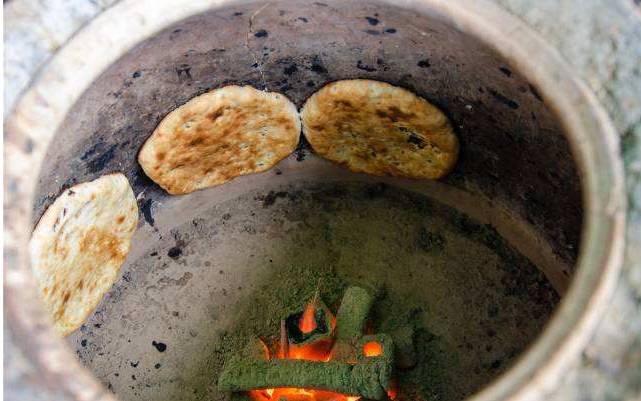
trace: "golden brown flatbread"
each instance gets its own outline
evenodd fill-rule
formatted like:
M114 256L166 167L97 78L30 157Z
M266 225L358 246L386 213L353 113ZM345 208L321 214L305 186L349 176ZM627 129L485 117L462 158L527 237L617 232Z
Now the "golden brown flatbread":
M135 197L126 177L121 174L110 174L89 182L80 184L64 191L45 212L34 230L30 243L30 253L32 269L46 307L54 321L54 326L60 334L67 335L79 327L95 309L105 294L119 277L120 268L129 252L131 239L138 222L138 210Z
M301 110L303 133L317 154L332 161L346 165L351 171L380 175L386 175L422 179L438 179L451 171L458 157L459 144L448 119L438 108L407 90L379 81L355 79L339 81L326 85L308 99Z
M196 190L221 184L238 176L267 170L294 151L298 143L301 129L299 115L294 104L281 94L260 91L250 86L227 86L209 92L192 99L166 116L143 146L138 157L139 163L149 177L171 194L185 194Z

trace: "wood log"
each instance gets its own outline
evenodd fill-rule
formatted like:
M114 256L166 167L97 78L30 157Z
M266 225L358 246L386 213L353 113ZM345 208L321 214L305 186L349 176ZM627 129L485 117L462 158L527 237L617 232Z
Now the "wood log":
M336 336L337 340L355 341L362 336L366 321L370 310L374 301L374 297L369 294L365 289L358 287L349 287L346 291L342 299L336 318Z
M353 365L346 363L333 361L325 362L283 359L261 360L236 357L228 362L218 381L218 390L223 391L246 391L270 388L287 387L323 390L354 396L361 396L375 400L383 400L386 396L386 387L389 383L391 375L391 363L386 363L385 359L373 359Z
M355 349L356 344L362 336L369 312L373 303L374 299L365 289L358 287L349 287L346 291L341 302L336 318L336 339L331 352L332 359L350 363L355 363L359 357L359 352Z
M270 357L270 352L266 344L260 339L256 337L252 337L242 351L242 356L246 358L265 360L268 360Z

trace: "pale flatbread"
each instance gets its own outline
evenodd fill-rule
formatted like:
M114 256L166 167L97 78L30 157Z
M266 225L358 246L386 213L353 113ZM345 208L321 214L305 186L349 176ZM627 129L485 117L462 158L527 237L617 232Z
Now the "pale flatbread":
M409 91L381 82L369 80L345 80L328 84L310 97L301 110L303 133L317 154L332 161L346 165L352 171L380 175L387 175L412 178L436 179L444 176L453 168L458 156L459 144L448 119L439 109Z
M89 182L80 184L64 191L45 212L34 230L30 243L31 265L46 307L53 318L55 327L61 335L67 335L79 327L94 310L105 294L119 277L120 268L129 252L131 239L138 222L138 210L135 197L126 177L121 174L110 174Z
M281 94L260 91L250 86L226 86L196 97L170 113L164 118L144 145L138 157L139 163L150 178L171 194L185 194L196 190L221 184L238 176L267 170L294 151L298 143L301 129L299 115L294 104Z

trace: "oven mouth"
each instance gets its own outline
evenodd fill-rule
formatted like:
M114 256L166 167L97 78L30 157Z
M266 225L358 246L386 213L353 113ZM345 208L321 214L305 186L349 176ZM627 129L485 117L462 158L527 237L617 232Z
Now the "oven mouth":
M572 70L535 34L494 5L485 3L447 2L425 0L405 2L403 8L434 17L479 40L509 62L512 69L526 77L559 120L574 156L582 182L583 223L576 271L560 305L545 330L513 367L471 398L477 400L494 400L513 399L544 393L586 342L612 290L622 258L625 200L622 175L622 164L618 154L617 136L607 116L587 89L575 76ZM25 338L17 342L47 380L59 384L61 391L78 400L89 393L108 400L113 397L75 358L63 341L56 338L40 308L30 276L26 248L32 220L31 209L35 201L34 184L48 144L74 104L97 77L137 43L181 20L220 7L245 3L216 1L193 2L177 11L172 9L170 2L121 2L92 22L70 41L47 66L23 96L7 122L7 168L5 173L8 183L6 202L8 240L6 244L5 263L13 268L6 272L7 318L15 338ZM152 9L145 22L133 28L124 37L124 29L114 29L114 23L123 23ZM91 47L99 39L110 41L112 48L102 52ZM531 61L531 54L539 55L536 66ZM77 62L80 56L89 61Z

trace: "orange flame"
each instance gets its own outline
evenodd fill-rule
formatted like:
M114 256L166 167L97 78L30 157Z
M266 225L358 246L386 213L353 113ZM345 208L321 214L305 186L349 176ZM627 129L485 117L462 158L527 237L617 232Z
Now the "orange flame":
M380 343L375 341L371 341L366 343L365 343L363 347L363 354L367 357L373 357L382 355L383 351L382 347Z
M291 401L359 401L361 397L348 395L326 391L312 389L298 388L269 388L267 389L248 391L249 395L256 401L280 401L284 400ZM328 362L331 358L331 352L332 340L322 340L300 346L289 344L287 357L280 352L275 355L276 358L299 359ZM316 307L314 301L307 305L299 322L299 328L304 333L311 333L317 326L315 317ZM364 355L369 356L377 356L382 355L382 345L377 342L373 341L365 344L363 348ZM330 325L333 331L336 324L336 319L330 312ZM396 396L396 389L388 390L388 395L393 400ZM284 344L280 344L280 348L284 348Z
M290 345L288 359L295 359L328 362L330 359L329 349L331 349L332 341L322 340L311 344L300 346Z
M398 394L398 383L396 379L392 377L390 384L390 389L387 390L387 394L389 399L391 400L395 400Z
M316 309L312 302L306 306L306 307L304 312L300 320L299 325L300 331L306 334L310 333L317 328L315 317L315 313Z

